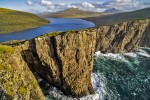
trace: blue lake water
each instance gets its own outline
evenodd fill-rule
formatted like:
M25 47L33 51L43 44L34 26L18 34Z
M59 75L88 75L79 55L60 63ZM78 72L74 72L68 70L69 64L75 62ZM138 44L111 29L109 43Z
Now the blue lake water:
M10 33L6 34L0 34L0 42L3 42L11 40L15 40L30 39L41 35L44 34L51 32L61 31L76 30L81 29L94 27L95 25L91 22L85 20L79 19L74 19L70 18L72 19L62 18L50 18L48 19L52 22L51 23L44 26L39 27L37 28L29 29L17 32Z

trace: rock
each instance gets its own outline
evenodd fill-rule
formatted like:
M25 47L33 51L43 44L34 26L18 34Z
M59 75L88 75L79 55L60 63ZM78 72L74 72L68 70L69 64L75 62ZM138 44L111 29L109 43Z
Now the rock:
M114 53L118 53L129 52L137 50L139 43L144 44L144 42L140 42L140 40L145 41L148 32L147 27L150 21L148 18L144 20L140 20L131 22L126 22L119 24L108 26L102 26L98 28L87 29L75 31L71 31L63 32L52 33L29 40L25 41L17 41L2 43L4 45L11 45L15 50L12 54L8 53L0 54L0 85L6 97L10 98L19 99L27 99L41 100L45 99L42 92L39 87L35 77L34 77L32 73L36 72L43 77L47 81L61 90L67 95L74 97L82 97L90 94L94 94L94 92L91 81L91 75L93 67L93 56L95 51L101 51L105 53L109 52ZM143 38L143 34L146 35ZM149 45L149 41L147 44Z
M56 50L55 52L57 55L58 60L60 65L61 75L62 86L66 93L76 97L80 97L94 93L91 82L91 74L93 67L93 57L95 48L96 38L95 30L91 29L93 30L88 30L76 32L77 33L66 34L62 36L61 35L54 37L53 36L55 50Z
M93 67L93 59L94 51L96 40L96 34L95 29L88 30L78 31L67 33L53 37L42 37L36 38L28 42L24 45L22 45L23 50L22 51L22 55L27 64L29 65L31 69L35 70L40 74L53 85L60 88L65 94L70 95L75 97L79 97L94 93L91 82L91 74Z
M149 19L145 20L139 20L132 22L126 22L119 24L108 26L103 26L99 28L98 27L97 36L96 49L94 50L98 51L102 51L104 53L120 53L136 51L138 49L139 45L139 43L142 37L143 37L143 33L145 33L145 29L146 29L150 21ZM149 35L147 34L146 34L145 38ZM148 40L147 38L146 40Z
M28 66L24 61L20 53L20 48L16 47L14 53L10 54L8 53L7 55L6 53L1 55L0 56L0 60L2 60L2 62L0 62L0 91L2 94L0 98L4 100L13 100L11 99L18 100L44 100L45 98L34 76L30 70Z
M148 26L146 29L142 38L140 42L140 46L143 47L150 47L150 22Z

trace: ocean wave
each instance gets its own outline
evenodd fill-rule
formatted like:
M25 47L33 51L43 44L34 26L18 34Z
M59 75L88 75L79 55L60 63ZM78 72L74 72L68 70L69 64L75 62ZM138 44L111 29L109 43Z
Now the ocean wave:
M142 48L138 49L138 50L139 51L127 53L120 53L116 54L110 53L103 54L105 53L101 53L101 51L95 52L94 56L99 57L99 56L103 57L107 57L113 59L124 59L124 56L129 56L135 58L140 57L138 56L150 57L150 53L149 55L148 50L150 51L150 49L148 48Z
M130 90L131 89L136 89L134 86L132 87L131 88L130 85L135 84L139 85L141 83L138 83L139 80L144 83L147 78L146 77L148 76L142 76L147 70L143 68L147 68L148 65L145 65L146 61L149 61L150 54L150 49L148 48L141 48L136 52L127 53L117 54L110 53L104 54L100 52L101 51L95 53L94 56L95 61L94 62L94 70L92 74L91 73L92 85L96 93L94 95L90 95L80 98L73 98L65 95L59 90L55 87L52 86L48 83L45 84L45 86L42 86L43 91L44 91L46 96L46 100L106 100L104 99L112 100L116 99L114 100L122 99L122 94L120 94L120 91L126 91L128 92L128 96L130 96L132 97L125 97L128 98L128 99L133 97L131 96L135 94L137 94L135 96L141 93L135 90L133 93ZM44 80L40 78L38 82L42 82ZM117 90L117 85L120 86L120 90ZM143 65L144 66L140 68L141 65ZM141 89L140 91L145 91ZM124 89L127 88L129 88L129 91L128 89ZM145 79L143 78L141 77L145 77ZM48 87L45 89L43 88ZM129 87L125 87L128 86L130 86ZM54 98L56 99L51 99Z
M150 91L150 83L149 79L150 81L150 48L139 48L139 50L135 52L126 53L118 54L114 54L110 53L104 54L100 52L101 51L95 53L94 58L94 73L103 73L103 75L107 82L107 84L105 84L105 87L107 87L107 93L105 98L108 100L124 100L122 99L131 100L149 100L150 98L149 92L147 91Z
M58 88L52 87L45 91L49 92L48 93L46 97L46 100L51 100L52 95L53 97L61 100L104 100L105 96L106 95L107 95L106 81L104 76L102 74L98 73L92 73L91 76L92 80L92 84L94 89L96 93L94 95L90 95L80 98L74 98L66 96L59 90L56 89Z

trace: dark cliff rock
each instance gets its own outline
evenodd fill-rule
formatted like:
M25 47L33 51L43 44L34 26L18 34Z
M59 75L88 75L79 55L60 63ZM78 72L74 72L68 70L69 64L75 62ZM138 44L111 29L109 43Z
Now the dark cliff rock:
M139 20L137 21L119 24L108 26L103 26L96 29L90 29L64 32L52 33L32 39L27 41L11 43L12 42L4 43L2 44L13 46L15 49L14 53L10 54L9 55L5 53L1 54L0 65L4 69L6 73L1 74L4 70L0 70L0 76L6 76L6 77L1 77L0 86L7 92L5 94L11 95L11 97L21 98L27 99L31 98L33 99L40 100L45 99L34 77L31 72L37 72L46 80L63 91L66 95L70 95L74 97L81 97L89 94L93 94L94 92L91 82L91 74L93 67L93 56L95 51L101 51L105 53L110 52L114 53L118 53L134 51L138 48L140 41L148 25L150 20ZM11 66L12 71L9 71L6 66L7 63L10 67ZM13 80L13 73L15 78L20 80ZM30 83L33 79L35 84ZM12 93L10 92L14 87L14 91ZM7 62L3 65L2 61ZM7 74L9 76L7 79Z
M94 51L96 40L96 35L93 29L91 30L76 31L69 34L64 34L53 37L41 37L28 41L23 45L22 46L23 50L22 51L22 55L27 63L32 70L32 68L34 69L47 80L52 84L55 86L60 88L65 94L70 95L77 97L79 97L94 93L91 82L91 74L93 67L93 59Z
M145 20L139 20L131 22L126 22L119 24L108 26L103 26L98 29L97 33L96 48L95 50L98 51L102 51L104 53L121 53L135 51L138 49L140 40L143 36L143 34L145 38L149 38L146 36L150 36L144 31L149 27L147 27L150 21L149 19ZM147 41L149 40L147 39L146 39ZM145 39L144 40L145 42Z
M146 29L142 38L140 42L140 46L143 47L150 47L150 22L148 26Z

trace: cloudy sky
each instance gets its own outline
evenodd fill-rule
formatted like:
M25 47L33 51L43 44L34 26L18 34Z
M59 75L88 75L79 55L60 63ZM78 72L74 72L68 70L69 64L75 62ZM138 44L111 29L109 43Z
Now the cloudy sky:
M7 8L15 9L16 10L29 11L35 13L50 12L54 12L62 10L69 8L78 8L84 10L88 10L101 12L110 9L115 8L119 10L128 11L136 10L145 8L150 7L150 0L0 0L0 7Z

